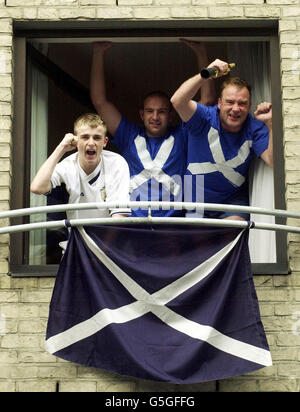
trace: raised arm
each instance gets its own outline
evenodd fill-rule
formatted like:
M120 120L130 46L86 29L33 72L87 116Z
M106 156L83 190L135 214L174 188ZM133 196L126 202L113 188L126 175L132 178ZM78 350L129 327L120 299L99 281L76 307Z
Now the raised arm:
M106 51L111 47L112 43L110 42L98 42L93 44L93 53L91 69L90 82L90 91L91 99L96 110L98 114L102 117L106 124L110 134L114 135L118 127L121 120L121 115L117 108L113 104L107 100L106 93L105 79L104 68L104 55Z
M272 119L272 104L268 102L263 102L258 105L255 112L254 113L255 118L265 123L269 131L269 141L268 148L262 153L260 157L264 160L266 164L272 168L273 168L273 142Z
M196 101L192 100L195 95L200 88L202 89L203 83L211 81L208 79L202 79L200 72L194 76L183 83L174 94L171 99L171 102L181 118L185 123L192 117L196 110L197 106ZM217 59L208 66L206 67L217 67L219 70L219 76L223 74L227 73L228 65L227 63Z
M180 41L187 45L188 47L192 49L195 54L197 61L198 70L199 72L204 68L208 66L209 61L208 60L206 45L202 42L191 41L186 39L181 38ZM215 81L212 79L208 79L211 81L206 81L202 83L201 90L201 94L199 102L200 104L209 106L217 103L217 99Z
M38 171L32 182L30 187L30 191L36 194L43 194L48 193L51 189L51 177L53 173L54 169L57 164L61 159L66 152L73 150L77 147L77 142L78 138L74 135L68 132L63 139L53 152L48 158L42 165Z

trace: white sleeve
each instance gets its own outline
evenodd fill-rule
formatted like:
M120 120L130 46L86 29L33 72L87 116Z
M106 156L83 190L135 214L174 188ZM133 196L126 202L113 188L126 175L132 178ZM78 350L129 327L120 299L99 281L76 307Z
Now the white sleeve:
M113 170L110 170L109 177L109 183L107 189L107 195L106 202L119 202L126 203L130 201L129 191L130 177L129 168L127 163L123 157L119 156L114 160ZM131 208L115 208L110 210L110 216L117 213L130 215L131 211Z

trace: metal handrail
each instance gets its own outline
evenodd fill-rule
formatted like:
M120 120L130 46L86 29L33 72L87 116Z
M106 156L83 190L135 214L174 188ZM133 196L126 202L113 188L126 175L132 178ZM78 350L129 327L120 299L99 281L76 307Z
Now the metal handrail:
M300 227L269 223L240 221L219 219L183 217L152 217L150 213L148 217L106 218L72 219L67 219L52 221L23 224L12 226L8 226L0 228L0 234L27 231L41 229L82 226L87 225L116 225L139 224L156 224L209 225L229 227L239 227L244 228L249 226L257 229L281 231L296 233L300 233ZM215 204L210 204L186 202L152 202L136 202L118 203L114 202L96 203L68 204L19 209L0 213L0 218L8 218L41 213L88 209L103 208L121 209L126 208L148 208L150 212L154 208L169 208L190 210L201 209L212 210L241 211L251 213L262 214L286 217L300 218L300 213L281 210L276 210L253 207Z
M0 234L9 233L21 232L40 229L45 229L67 227L85 226L92 225L108 225L153 224L170 224L193 225L198 225L205 226L209 225L227 227L237 227L244 228L248 227L256 229L283 231L294 233L300 233L300 227L267 223L256 223L252 222L252 226L246 221L242 221L218 219L199 218L169 217L165 218L153 217L138 218L134 217L132 218L101 218L61 220L46 222L38 222L4 227L0 228Z
M193 210L197 209L202 210L229 211L237 211L256 214L273 215L273 216L282 217L300 218L300 213L278 209L271 209L249 206L228 205L211 203L178 202L177 202L139 201L141 202L100 202L65 204L46 206L41 206L29 208L25 208L8 211L0 212L0 219L43 213L48 213L65 211L78 210L101 209L107 208L110 209L125 208L139 209L157 208L183 210Z

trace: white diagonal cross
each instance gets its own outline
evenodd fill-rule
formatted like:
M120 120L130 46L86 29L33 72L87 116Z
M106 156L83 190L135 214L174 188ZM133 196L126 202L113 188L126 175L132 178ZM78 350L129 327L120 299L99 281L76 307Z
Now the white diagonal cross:
M179 194L181 189L180 185L170 176L165 173L162 169L168 158L173 148L174 144L174 138L171 134L162 144L154 160L152 160L149 152L146 145L146 139L141 136L137 136L134 141L139 158L144 168L140 173L131 177L130 186L130 192L131 192L152 178L154 178L160 183L169 191L175 196Z
M243 164L249 155L252 143L250 140L246 140L239 149L237 156L233 158L226 161L223 153L221 145L218 131L211 126L208 135L209 146L215 163L210 162L194 163L189 163L188 170L193 174L203 174L212 173L218 171L222 173L226 179L230 181L233 185L237 186L241 186L245 181L245 177L233 169Z
M111 272L137 301L116 309L103 309L86 321L82 322L63 332L53 336L46 341L46 348L50 353L54 353L64 348L90 336L98 332L106 326L112 323L123 323L137 318L149 312L154 314L165 323L171 327L196 339L202 340L223 351L250 361L267 366L273 364L269 351L240 341L229 337L209 326L199 324L183 317L165 306L169 302L206 277L235 246L243 232L238 235L235 239L210 258L174 282L151 295L115 264L95 243L87 234L83 228L78 228L88 247Z

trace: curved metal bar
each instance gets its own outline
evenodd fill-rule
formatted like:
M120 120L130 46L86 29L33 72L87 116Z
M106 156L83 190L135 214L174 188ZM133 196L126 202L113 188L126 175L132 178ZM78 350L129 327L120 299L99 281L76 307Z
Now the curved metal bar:
M156 209L163 208L161 209L189 210L193 210L197 209L202 210L229 211L236 211L257 214L271 215L281 217L300 218L300 213L277 209L271 209L248 206L227 205L221 204L205 203L183 202L160 202L150 201L146 202L140 201L142 202L133 202L121 203L113 202L97 203L65 204L48 206L44 206L29 208L25 208L2 212L0 212L0 218L8 218L43 213L48 213L75 210L81 210L111 208L115 209L118 208L147 209L151 208Z
M142 218L105 218L83 219L60 220L48 222L40 222L10 226L0 228L0 234L19 232L41 229L82 226L91 225L113 225L160 224L203 225L207 226L208 225L228 227L236 227L245 228L249 226L249 222L245 221L241 221L218 219L173 217L162 218L149 216ZM254 224L253 228L258 229L290 232L295 233L300 233L300 227L259 222Z

